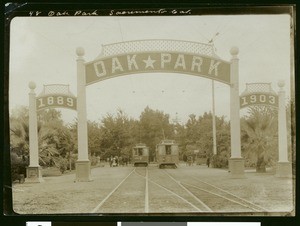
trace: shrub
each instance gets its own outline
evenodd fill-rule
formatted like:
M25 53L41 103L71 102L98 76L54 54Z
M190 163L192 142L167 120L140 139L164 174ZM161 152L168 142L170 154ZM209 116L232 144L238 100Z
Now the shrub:
M66 171L69 163L68 160L60 156L61 157L58 157L55 161L56 165L59 169L62 174Z
M212 155L211 162L214 168L227 168L228 166L228 159L227 157L222 155L223 154L217 154L213 156Z
M22 177L20 176L23 174L25 178L26 176L26 168L28 164L27 158L18 156L15 152L11 152L11 177L12 181L14 181L18 180L21 182Z

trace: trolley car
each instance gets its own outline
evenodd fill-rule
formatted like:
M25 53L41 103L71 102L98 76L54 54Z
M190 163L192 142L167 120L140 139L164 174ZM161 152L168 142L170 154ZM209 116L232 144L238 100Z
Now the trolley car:
M133 165L136 166L148 166L149 160L149 148L144 144L140 143L133 147L132 154L133 158L132 156Z
M158 167L161 168L171 167L172 168L177 168L177 164L179 163L179 153L178 146L175 142L174 140L162 140L156 147L156 159L158 163Z

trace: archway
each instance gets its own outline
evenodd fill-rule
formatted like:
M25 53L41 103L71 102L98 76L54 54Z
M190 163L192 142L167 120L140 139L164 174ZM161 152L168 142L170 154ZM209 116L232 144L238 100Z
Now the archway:
M241 156L240 123L239 80L239 73L238 64L239 60L237 56L239 51L237 47L233 47L230 51L232 58L230 62L221 59L215 54L213 46L206 44L193 42L170 40L142 40L138 41L134 41L117 43L103 46L102 53L93 61L85 63L84 57L84 49L80 47L76 49L77 59L77 101L78 123L78 160L76 164L76 181L91 181L90 163L88 156L88 142L86 108L86 86L103 80L134 73L166 72L186 74L190 75L203 77L221 82L230 86L230 107L231 139L231 157L229 160L232 178L239 178L244 177L244 161Z

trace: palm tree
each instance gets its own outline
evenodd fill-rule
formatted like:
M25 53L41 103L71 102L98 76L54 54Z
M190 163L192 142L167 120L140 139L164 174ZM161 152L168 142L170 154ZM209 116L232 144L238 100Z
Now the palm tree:
M251 107L249 111L249 116L243 119L242 120L242 127L243 129L242 138L244 153L245 157L252 159L256 159L256 172L266 172L266 165L268 164L272 165L276 155L278 146L277 144L278 140L276 139L277 135L277 116L276 112L268 107L262 106L257 106L255 107Z
M12 151L16 153L18 156L22 156L24 159L28 159L29 153L29 124L27 119L21 118L12 118L10 125L10 139L11 147ZM41 127L41 123L38 123L38 127L39 161L46 165L51 161L51 157L59 153L55 150L55 146L54 142L57 141L57 137L54 136L54 130L47 127ZM51 145L50 139L53 143Z
M29 151L29 126L27 122L21 119L12 119L10 123L10 143L12 150L16 152L19 155L23 155L21 156L28 155Z
M54 114L52 109L51 111L47 112L40 117L39 116L38 129L39 161L41 165L48 165L46 166L54 165L58 167L61 160L61 153L64 157L67 151L69 153L69 149L72 145L71 135L70 135L69 131L63 124L58 113ZM12 115L10 119L10 140L11 150L16 153L20 156L21 155L24 159L28 159L29 153L29 131L28 108L21 108L16 111ZM46 119L47 114L51 116L50 118Z

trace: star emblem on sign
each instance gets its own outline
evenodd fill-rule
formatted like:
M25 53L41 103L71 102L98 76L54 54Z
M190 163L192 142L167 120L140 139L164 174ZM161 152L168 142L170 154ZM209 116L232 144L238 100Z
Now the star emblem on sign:
M148 69L146 68L151 67L153 69L154 69L154 65L153 65L156 61L157 60L152 60L150 56L149 55L147 60L143 60L145 64L145 69Z

